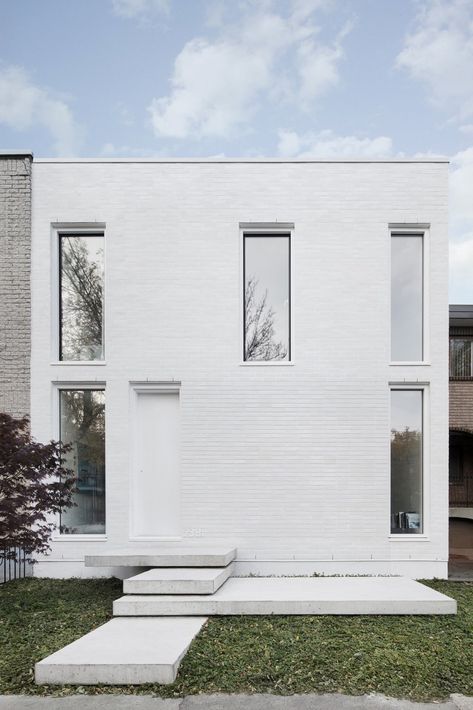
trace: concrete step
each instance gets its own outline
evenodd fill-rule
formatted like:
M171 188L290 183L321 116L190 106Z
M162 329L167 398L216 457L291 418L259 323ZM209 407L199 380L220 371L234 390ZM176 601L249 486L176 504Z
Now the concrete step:
M231 562L227 567L219 568L167 568L151 569L124 580L123 585L124 594L167 594L171 595L178 594L214 594L232 574L235 566Z
M207 620L199 617L185 618L117 618L110 621L39 662L35 666L35 679L37 684L110 685L123 685L149 683L168 684L174 682L181 661L193 639Z
M288 615L315 614L353 615L366 614L456 614L456 601L413 580L401 577L283 578L254 578L231 578L211 596L148 596L140 595L126 596L114 601L113 610L115 616L230 615L251 615L274 614Z
M189 567L225 567L236 558L236 548L229 546L216 544L212 545L185 545L178 543L165 544L157 543L145 549L129 550L110 550L105 553L85 556L84 563L86 567L176 567L180 568Z

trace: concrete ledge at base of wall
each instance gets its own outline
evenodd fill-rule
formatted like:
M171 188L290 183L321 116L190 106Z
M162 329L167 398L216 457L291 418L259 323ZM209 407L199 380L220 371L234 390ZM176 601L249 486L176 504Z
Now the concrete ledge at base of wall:
M389 698L383 695L375 694L359 696L348 696L339 694L278 696L266 694L262 695L227 695L223 694L190 696L178 699L163 699L150 696L110 695L95 696L78 695L59 698L46 696L0 696L0 710L227 710L410 710L473 710L473 698L457 694L451 695L449 700L439 703L418 703L407 700Z

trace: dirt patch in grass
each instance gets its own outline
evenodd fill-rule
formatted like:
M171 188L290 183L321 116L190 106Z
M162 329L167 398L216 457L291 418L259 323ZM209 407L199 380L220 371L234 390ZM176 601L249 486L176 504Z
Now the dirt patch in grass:
M91 693L123 693L156 694L166 698L201 693L271 692L280 694L340 692L354 695L373 692L419 700L443 699L452 693L473 694L473 583L434 581L428 585L457 599L459 608L457 616L355 616L351 617L317 616L213 617L195 640L183 662L176 682L170 686L157 685L83 688L79 691ZM0 634L2 649L0 660L0 693L15 693L65 695L79 692L77 686L34 686L33 664L111 618L112 600L122 594L119 580L63 580L29 579L3 585L0 589Z

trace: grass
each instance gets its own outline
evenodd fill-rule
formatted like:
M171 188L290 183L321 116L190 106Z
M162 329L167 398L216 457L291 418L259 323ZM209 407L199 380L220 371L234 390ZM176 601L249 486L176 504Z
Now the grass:
M442 699L453 693L473 694L473 583L455 583L436 580L428 585L457 599L460 608L457 616L341 617L306 616L212 617L192 645L181 666L177 681L171 686L150 685L140 686L79 688L72 686L34 686L33 670L35 662L109 619L111 615L112 600L122 594L119 580L66 580L26 579L4 585L0 589L0 694L16 693L64 695L80 692L154 694L167 697L204 693L270 692L279 694L340 692L353 695L374 692L420 700Z

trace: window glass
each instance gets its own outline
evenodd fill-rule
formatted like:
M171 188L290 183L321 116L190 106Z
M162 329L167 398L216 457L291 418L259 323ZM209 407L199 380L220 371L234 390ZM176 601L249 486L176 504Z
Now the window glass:
M244 235L244 361L287 361L291 360L290 347L290 235Z
M60 360L103 360L103 292L104 270L104 235L60 235Z
M423 361L423 237L415 235L392 235L391 242L391 361L410 362Z
M450 377L472 377L472 371L471 340L466 339L450 338Z
M392 389L391 394L391 533L416 534L423 532L422 480L423 462L423 390L402 390Z
M64 510L60 517L60 532L66 534L96 534L105 533L105 391L86 389L82 390L60 390L60 438L63 443L72 445L71 450L64 455L64 465L74 472L76 480L76 491L74 495L75 507Z

